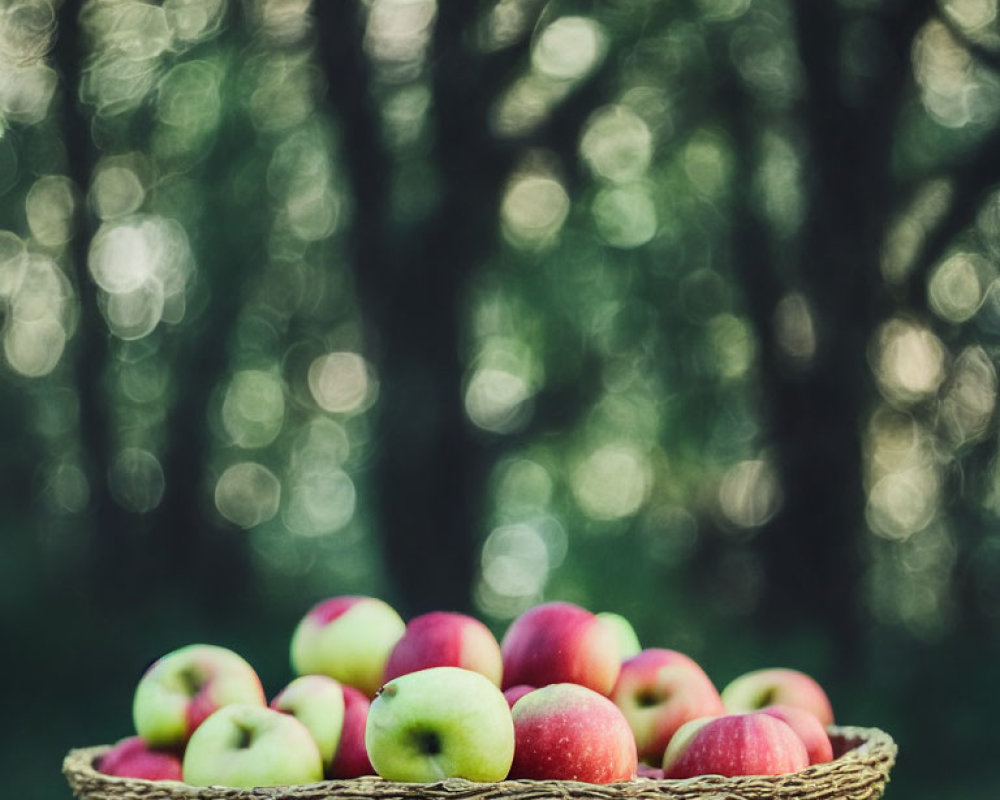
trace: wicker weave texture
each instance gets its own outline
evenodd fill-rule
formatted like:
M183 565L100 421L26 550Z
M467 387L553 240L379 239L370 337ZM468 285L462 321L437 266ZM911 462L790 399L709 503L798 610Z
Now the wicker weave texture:
M395 800L542 800L546 798L565 800L877 800L883 793L896 757L896 745L888 734L875 728L831 727L830 732L836 760L787 775L734 777L704 776L682 780L660 780L640 779L626 783L602 785L563 781L506 780L494 783L474 783L460 778L425 784L404 784L373 777L328 781L291 787L255 788L194 787L175 782L158 782L101 775L93 766L97 758L108 749L108 745L70 750L63 763L63 773L78 800Z

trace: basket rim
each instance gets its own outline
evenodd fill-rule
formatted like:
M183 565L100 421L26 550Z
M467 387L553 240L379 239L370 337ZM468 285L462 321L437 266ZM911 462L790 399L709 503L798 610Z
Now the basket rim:
M891 735L880 728L830 725L826 727L834 747L835 759L830 762L813 765L794 773L729 777L718 775L704 775L681 779L637 778L631 781L599 785L573 781L518 779L506 779L491 785L503 788L504 795L516 797L519 793L538 798L540 787L550 785L558 796L586 796L599 787L603 796L621 792L623 797L636 794L627 790L639 786L669 796L693 796L702 792L721 797L767 796L770 790L776 796L811 796L809 791L778 791L790 783L798 787L829 784L846 774L857 775L859 787L886 782L897 755L897 746ZM74 793L80 798L79 789L102 792L94 797L147 796L155 788L158 796L189 800L219 797L234 800L257 798L391 797L449 795L489 785L457 777L428 783L407 783L388 781L376 775L286 786L243 788L194 786L177 781L156 781L107 775L98 771L95 765L98 757L111 748L112 744L72 748L64 758L62 770Z

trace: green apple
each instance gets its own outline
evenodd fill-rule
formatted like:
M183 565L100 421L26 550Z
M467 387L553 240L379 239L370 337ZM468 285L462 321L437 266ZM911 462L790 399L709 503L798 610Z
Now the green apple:
M291 644L291 663L297 675L314 674L325 674L372 697L381 685L386 662L392 649L405 631L405 623L398 613L387 603L377 598L361 596L338 596L322 601L309 610L296 627Z
M133 720L136 731L151 748L169 748L181 746L208 716L220 707L235 703L265 706L266 701L259 677L251 665L235 652L220 646L204 644L192 644L177 649L165 655L152 664L141 677L133 697Z
M596 614L596 617L614 631L618 643L622 662L638 654L642 649L637 633L629 620L622 615L614 612L605 611Z
M308 728L293 716L262 706L237 704L223 707L207 718L191 737L184 752L182 768L184 782L194 786L221 786L236 787L281 786L316 782L323 778L322 760L319 749Z
M405 782L432 782L451 777L459 777L478 782L501 781L507 776L514 757L514 726L507 700L497 686L480 673L453 666L442 666L411 672L387 682L371 703L365 734L366 749L375 771L385 779Z
M345 704L343 688L339 682L325 675L305 675L294 679L272 699L271 708L290 714L302 722L311 733L319 748L323 760L324 772L328 772L339 747L345 716Z

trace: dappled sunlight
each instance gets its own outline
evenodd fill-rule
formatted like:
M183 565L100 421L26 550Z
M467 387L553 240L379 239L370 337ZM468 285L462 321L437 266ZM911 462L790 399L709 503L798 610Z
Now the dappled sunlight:
M567 534L560 522L552 516L535 516L513 523L498 526L491 531L484 542L481 553L480 577L476 591L477 604L486 612L501 619L509 619L539 601L544 595L545 587L551 573L561 565L567 553Z
M754 190L761 199L762 207L768 221L779 236L786 237L793 235L800 229L806 208L802 157L790 138L776 131L770 130L765 132L761 143L762 157L754 178Z
M465 395L465 406L467 414L474 424L483 429L496 433L508 433L516 430L525 419L525 404L532 394L531 388L524 378L503 369L488 367L477 368L469 380Z
M720 483L718 493L719 508L726 520L739 528L746 529L757 528L765 524L779 510L782 501L781 490L777 475L771 465L765 460L756 459L739 462L725 472Z
M944 12L967 33L974 34L986 29L997 20L998 10L997 0L944 0L941 5Z
M648 185L640 183L602 188L595 197L591 208L597 231L608 244L616 248L629 249L638 247L651 241L657 232L657 211Z
M651 131L643 119L625 105L617 104L600 109L588 119L580 144L580 154L596 176L615 183L626 183L640 178L646 174L651 162L653 150L653 140Z
M16 372L27 377L38 378L49 374L57 367L76 324L75 294L68 279L58 264L49 256L29 251L25 242L11 232L0 232L0 300L5 308L2 331L3 351L8 365Z
M804 295L797 291L784 296L775 309L774 320L775 340L782 353L796 366L805 366L813 357L816 350L816 335L810 306Z
M247 106L254 125L262 133L277 133L290 130L306 122L315 109L314 87L319 79L308 52L263 50L248 57L240 77L249 95Z
M536 71L547 78L563 81L581 80L603 59L606 49L605 36L599 24L589 17L565 16L555 20L544 28L538 36L532 49L532 65Z
M484 331L474 363L467 379L464 394L464 406L470 420L480 428L495 433L511 433L526 423L531 413L531 399L544 379L537 358L525 342L512 337Z
M139 513L147 513L158 507L163 497L165 486L165 477L161 463L156 454L142 447L125 447L117 452L112 459L108 479L111 492L118 504L128 511Z
M891 285L902 285L908 278L925 244L928 234L947 211L953 200L953 188L947 180L939 179L925 182L915 194L907 209L897 217L889 228L881 251L881 270L884 278Z
M130 163L131 159L127 156L103 159L96 171L90 187L90 204L99 218L106 221L116 219L134 213L142 207L145 199L146 189L143 181Z
M941 497L941 480L932 437L929 431L908 414L883 405L873 414L865 437L867 504L867 518L870 528L876 535L892 540L905 540L931 523L938 513Z
M964 322L974 316L983 302L985 289L996 276L996 267L978 254L963 252L959 252L952 255L938 265L931 275L928 287L929 300L931 307L938 316L950 322L959 323Z
M720 314L710 318L706 329L708 356L707 362L720 378L731 380L742 378L752 366L756 357L757 347L756 338L747 320L732 314Z
M345 527L351 520L355 513L357 498L356 487L348 474L332 465L316 466L309 469L298 469L289 476L287 504L283 506L283 521L291 532L304 536L317 536L334 533Z
M90 487L86 475L79 465L66 459L48 465L41 471L39 481L39 495L46 509L55 514L66 514L71 515L83 513L87 508L90 498Z
M570 205L568 195L560 182L553 176L542 173L526 173L513 178L502 201L500 212L504 235L515 245L526 248L542 248L553 243L567 217Z
M124 217L104 223L92 240L88 262L91 275L102 291L102 308L110 330L121 339L139 339L149 334L162 322L168 298L184 296L193 268L193 259L184 228L178 223L162 216L142 214Z
M268 521L278 513L281 495L281 483L275 474L265 466L256 462L248 461L231 465L220 476L215 487L214 498L216 507L221 515L241 528L249 529Z
M684 171L696 193L708 201L718 200L730 184L732 171L731 144L715 130L701 129L684 145L683 156Z
M73 235L73 217L76 203L75 190L71 182L65 176L49 175L36 180L28 192L25 203L28 227L35 241L47 248L59 248L67 243Z
M493 128L499 136L512 137L526 135L542 123L575 86L600 65L606 55L606 39L604 31L597 21L585 17L565 16L548 23L533 39L531 69L516 80L494 106L492 121Z
M287 229L296 238L308 242L325 239L335 232L340 217L341 201L337 188L333 183L334 176L329 143L321 127L315 124L308 124L288 134L275 149L267 170L267 186L279 209L277 224Z
M382 79L394 83L402 83L417 77L423 69L437 8L437 0L372 0L369 8L365 39L366 50L380 69Z
M978 67L968 51L943 22L935 20L927 23L915 41L913 55L915 76L922 91L921 97L924 107L939 124L952 128L994 122L1000 114L1000 83L995 74ZM980 16L989 16L988 11Z
M219 127L221 116L220 85L224 75L221 65L205 59L180 62L171 68L157 83L156 96L156 116L159 124L154 131L152 146L154 156L163 163L171 165L186 165L204 156Z
M937 472L930 463L888 473L877 481L869 490L867 518L873 532L888 539L904 539L926 527L936 516L940 502L940 480Z
M997 399L997 369L991 357L983 347L977 345L965 348L955 360L947 383L942 392L940 413L944 437L957 449L982 438L987 432L995 414Z
M940 523L934 523L901 542L893 542L887 549L877 548L869 577L871 608L878 621L902 626L919 639L930 642L938 641L945 636L954 622L955 602L953 582L957 553L955 537L948 527Z
M946 352L943 343L927 328L900 318L896 318L882 325L873 343L872 364L879 387L886 398L893 402L904 404L915 403L934 395L944 380Z
M370 367L363 357L355 353L345 352L333 352L316 358L309 366L308 377L309 387L313 397L320 408L332 413L350 414L365 410L374 402L377 394L377 385L372 376Z
M775 6L771 9L758 8L740 19L742 23L736 28L731 40L730 57L743 79L765 104L775 107L791 102L801 91L803 78L799 62L793 47L793 41L787 34L793 15L787 7Z
M58 74L44 60L54 41L56 9L51 0L23 0L17 3L5 3L0 10L0 136L9 123L33 125L43 121L47 115L58 84Z
M582 511L588 516L597 520L616 520L635 515L647 500L653 481L652 465L647 454L637 447L622 443L613 443L601 446L591 451L578 462L572 471L571 484L574 495Z
M238 446L247 449L264 447L274 441L280 432L285 418L284 384L276 372L261 370L241 370L233 376L225 392L221 413L223 425L232 442Z

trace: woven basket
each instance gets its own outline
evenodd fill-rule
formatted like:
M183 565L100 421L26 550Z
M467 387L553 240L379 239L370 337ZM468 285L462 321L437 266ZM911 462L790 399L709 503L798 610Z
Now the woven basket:
M335 780L289 787L251 788L195 787L172 781L157 782L103 775L94 768L97 758L110 747L105 745L71 750L64 760L63 773L78 800L416 800L541 800L545 798L592 800L876 800L882 795L895 759L897 746L889 735L875 728L833 727L829 729L836 759L787 775L734 777L704 776L682 780L638 779L630 782L602 785L564 781L507 780L494 783L476 783L461 779L450 779L435 783L413 784L393 782L376 777Z

